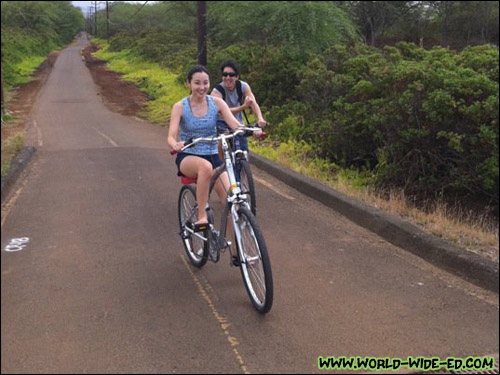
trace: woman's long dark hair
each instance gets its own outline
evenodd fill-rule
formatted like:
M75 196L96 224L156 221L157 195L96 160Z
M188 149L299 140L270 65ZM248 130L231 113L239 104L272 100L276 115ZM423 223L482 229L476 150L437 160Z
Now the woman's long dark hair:
M196 65L190 69L187 76L188 82L191 82L192 78L195 73L206 73L209 77L210 75L207 69L202 65Z

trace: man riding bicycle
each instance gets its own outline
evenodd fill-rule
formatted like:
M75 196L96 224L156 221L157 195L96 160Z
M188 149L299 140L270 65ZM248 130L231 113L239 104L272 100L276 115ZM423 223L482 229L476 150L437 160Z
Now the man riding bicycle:
M250 86L246 82L239 80L240 68L234 60L228 59L221 63L220 68L223 79L211 92L211 96L222 98L228 105L231 111L241 124L244 124L242 114L245 109L251 108L257 117L257 122L259 127L263 128L266 124L259 106L251 90ZM236 148L248 152L248 143L246 138L242 137L236 137L235 142ZM227 123L219 116L217 123L217 127L220 131L224 131L228 129Z

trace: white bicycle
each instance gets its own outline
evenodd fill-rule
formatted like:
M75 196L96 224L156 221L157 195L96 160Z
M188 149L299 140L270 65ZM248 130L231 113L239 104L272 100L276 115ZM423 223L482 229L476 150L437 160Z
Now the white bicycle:
M193 140L181 149L182 151L200 142L221 142L224 158L224 163L216 169L210 182L209 195L222 172L227 171L230 186L227 192L227 200L223 208L219 230L216 229L214 214L208 203L206 207L208 225L201 231L197 231L194 224L198 219L198 210L195 184L196 180L184 177L180 178L183 185L180 191L178 203L180 234L188 257L192 265L199 268L205 265L208 260L218 262L221 254L231 247L232 243L226 239L228 215L233 224L236 249L236 255L230 257L230 265L239 266L246 289L253 305L256 310L263 314L270 311L273 301L273 285L271 265L264 237L250 206L248 194L242 191L236 178L234 168L237 155L231 148L229 140L236 136L247 135L262 129L255 127L246 127L229 134L223 134L217 137L199 138Z

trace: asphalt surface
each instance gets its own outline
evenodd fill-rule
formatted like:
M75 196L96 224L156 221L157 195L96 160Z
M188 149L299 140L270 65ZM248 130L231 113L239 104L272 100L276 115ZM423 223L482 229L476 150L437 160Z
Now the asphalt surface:
M86 39L62 51L45 86L40 92L30 119L29 141L39 150L2 205L1 276L1 373L318 373L317 356L440 357L497 354L499 335L498 296L461 280L392 245L330 209L292 189L256 168L258 217L270 251L275 288L275 303L270 313L263 317L254 311L247 297L238 268L229 267L226 253L218 264L208 263L201 271L188 266L177 231L177 195L180 187L173 160L166 147L166 129L110 112L104 105L79 53Z

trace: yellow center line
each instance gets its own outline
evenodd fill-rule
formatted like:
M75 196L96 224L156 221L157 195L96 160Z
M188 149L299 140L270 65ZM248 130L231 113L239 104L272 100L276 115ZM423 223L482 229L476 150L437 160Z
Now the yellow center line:
M201 295L209 307L215 319L216 319L225 335L226 335L227 341L233 350L233 352L244 374L251 374L247 367L243 358L239 352L237 348L239 345L239 341L230 331L231 322L227 318L220 315L211 299L206 290L199 279L193 272L187 262L186 258L181 255L182 260L192 277L194 282L198 288Z

